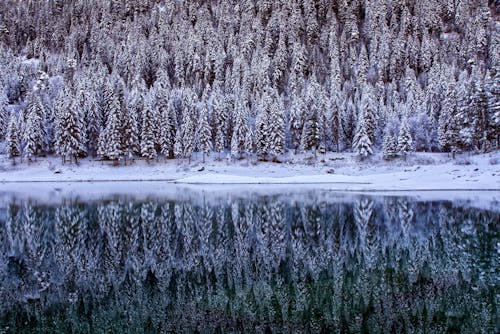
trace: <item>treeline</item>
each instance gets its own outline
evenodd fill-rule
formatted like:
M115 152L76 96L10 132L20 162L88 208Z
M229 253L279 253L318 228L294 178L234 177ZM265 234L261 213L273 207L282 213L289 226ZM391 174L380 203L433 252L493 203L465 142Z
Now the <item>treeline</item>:
M29 162L40 155L59 154L65 162L88 156L127 162L137 157L153 160L159 157L190 159L194 152L217 153L230 152L233 157L257 156L262 159L277 159L286 152L320 152L353 150L363 157L381 149L387 159L412 151L475 151L498 147L500 130L498 6L494 1L405 0L345 1L338 0L258 1L169 1L161 0L117 1L54 0L25 2L3 1L0 6L0 138L6 142L4 150L10 157L24 156Z

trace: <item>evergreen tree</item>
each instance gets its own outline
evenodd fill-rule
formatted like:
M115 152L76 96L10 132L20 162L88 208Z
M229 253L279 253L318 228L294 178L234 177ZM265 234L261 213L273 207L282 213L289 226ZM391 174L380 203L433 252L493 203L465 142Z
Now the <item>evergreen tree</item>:
M7 128L10 122L9 115L7 108L8 101L7 96L4 95L3 91L0 86L0 140L3 140L5 137L7 132Z
M384 159L389 160L397 156L398 149L397 140L395 137L388 132L385 133L383 144L383 155Z
M245 107L245 102L240 100L236 101L235 119L234 124L233 134L231 142L231 155L234 157L241 157L241 155L245 153L245 142L248 131L247 120L247 110Z
M127 106L125 110L122 111L124 115L123 119L122 140L122 150L126 160L133 161L134 155L139 153L139 147L138 124L137 115L134 108L131 108Z
M285 141L285 113L283 105L279 96L276 93L273 97L273 103L271 107L269 118L268 134L268 153L272 155L276 158L284 153Z
M85 137L87 141L86 148L87 153L92 157L96 157L97 154L99 137L101 130L101 118L97 104L95 93L92 89L87 89L89 90L84 91L84 123L86 126L85 132L86 131Z
M32 97L30 102L27 107L27 121L26 126L24 130L23 143L24 141L24 154L27 158L30 163L33 157L36 157L41 152L43 145L44 138L43 127L43 117L44 115L43 106L38 95L34 94Z
M288 131L290 138L291 146L297 154L297 151L300 147L301 139L303 124L303 111L305 108L303 104L303 100L301 96L297 96L292 99L290 110L289 122Z
M105 129L101 133L99 140L99 145L98 153L101 157L113 160L114 164L118 166L119 160L123 156L122 145L122 139L120 117L120 108L118 100L116 96L112 95L111 98L112 98L111 102L107 103L108 108L107 123Z
M487 141L489 124L488 109L488 98L483 85L482 81L477 81L473 80L470 89L466 94L466 98L462 100L462 105L459 113L457 116L460 128L460 136L465 146L470 149L478 149L482 147L485 149Z
M490 129L489 137L493 142L496 147L500 147L500 70L487 82L488 86L487 92L488 94L488 110Z
M408 123L408 119L404 118L401 124L400 131L399 129L398 146L398 151L404 155L405 161L407 155L412 149L413 140L412 139L409 126Z
M151 98L148 97L145 102L144 107L144 113L142 119L141 146L141 153L142 157L146 158L148 163L153 160L157 157L157 152L155 148L155 117L153 108Z
M210 153L212 149L212 145L211 130L210 123L208 117L208 113L207 109L204 104L201 108L198 125L198 129L197 133L199 146L203 154L203 163L205 163L205 155Z
M448 85L439 117L438 135L439 145L441 150L454 153L457 151L459 142L459 126L457 118L456 105L456 98L454 85Z
M355 136L353 142L353 148L360 158L363 159L373 154L372 143L369 137L367 132L367 128L365 124L364 117L361 117L358 123Z
M68 89L65 89L59 98L57 105L56 128L56 153L61 156L64 164L68 159L71 164L73 158L76 164L79 158L78 157L84 153L85 149L85 142L83 126L78 109L78 100L75 99L71 102Z
M6 138L7 144L7 153L9 157L13 159L13 163L15 164L15 158L20 156L20 146L19 133L16 116L12 114L10 117L9 125L8 125Z
M373 91L370 89L366 89L367 91L363 93L361 104L362 111L364 115L364 121L368 137L372 143L374 143L375 137L376 128L376 124L375 109L376 109L375 102L373 98Z
M167 109L163 111L160 115L161 141L160 139L161 151L162 155L171 159L174 157L174 149L176 129L176 113L172 99L168 104Z
M183 148L182 153L182 157L186 159L190 162L192 154L194 150L195 130L195 126L192 120L192 115L186 110L183 116L183 122L181 126L182 140L182 144Z
M321 97L322 99L321 89L316 81L311 82L307 88L305 100L306 100L306 119L303 128L301 139L301 146L303 151L312 150L314 151L314 155L316 158L317 151L321 144L323 139L321 123L320 114L325 111L322 108L322 104Z

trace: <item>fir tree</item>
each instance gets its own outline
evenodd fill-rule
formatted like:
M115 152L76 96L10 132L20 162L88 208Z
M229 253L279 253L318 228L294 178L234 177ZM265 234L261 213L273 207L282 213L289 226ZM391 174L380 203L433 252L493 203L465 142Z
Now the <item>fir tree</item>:
M398 151L403 154L405 160L408 153L412 150L412 146L413 142L408 123L408 119L404 118L401 124L400 131L399 129L398 146Z
M203 163L205 163L205 155L210 153L212 149L211 129L208 117L208 113L207 109L204 104L201 108L198 125L198 129L197 133L199 146L203 154Z
M273 103L271 107L269 118L268 135L268 153L272 155L276 158L284 153L285 141L285 114L283 105L279 96L276 93L273 97Z
M6 135L7 131L7 128L10 122L9 115L6 108L8 103L8 99L7 98L4 94L2 89L0 87L0 140L3 140Z
M384 159L389 160L397 156L398 149L397 140L395 137L388 132L385 133L383 144L383 155Z
M85 143L83 126L78 109L77 101L76 98L72 104L66 104L70 101L68 96L69 91L65 89L59 98L56 122L56 153L61 156L64 164L68 159L71 164L73 158L76 164L78 159L78 157L84 153L84 141Z
M7 144L7 153L9 157L13 159L13 164L15 164L15 158L20 156L20 146L19 133L16 116L12 114L10 117L9 125L8 125L6 138Z
M107 123L105 129L101 133L99 140L99 146L98 153L101 157L106 158L114 161L114 165L118 165L119 161L123 154L122 147L121 133L120 112L118 99L113 95L111 102L107 103L109 108L109 112L107 116Z
M146 158L148 163L153 160L157 157L157 153L155 147L155 138L154 125L155 120L152 102L149 97L145 102L144 107L144 113L142 118L143 122L142 124L141 141L141 153L142 157Z
M139 146L138 125L137 116L134 109L127 106L123 112L124 116L123 120L124 124L122 132L122 150L126 160L132 161L135 154L139 153Z
M368 135L367 130L364 119L363 117L359 120L356 132L353 142L353 147L355 151L361 159L363 159L373 154L372 143Z
M182 157L186 159L190 162L192 154L194 150L195 129L195 125L193 124L192 117L189 112L185 112L183 118L183 122L181 126L182 130L181 129L182 137L182 143L183 148L182 153Z
M236 103L235 117L233 134L231 142L231 154L233 157L237 157L241 158L241 156L245 151L245 144L246 136L248 131L247 122L247 111L244 105L245 101L238 100Z
M42 104L38 95L34 94L30 103L27 108L27 113L28 113L26 126L24 130L23 143L24 141L24 154L27 158L30 163L33 157L36 157L41 152L43 145L44 138L43 127L43 117L44 113Z

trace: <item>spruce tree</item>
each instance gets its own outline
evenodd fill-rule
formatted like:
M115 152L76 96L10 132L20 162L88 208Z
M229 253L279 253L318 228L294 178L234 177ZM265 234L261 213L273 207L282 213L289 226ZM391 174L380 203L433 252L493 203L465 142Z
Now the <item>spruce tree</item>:
M373 154L372 143L369 137L367 132L367 128L363 117L362 116L358 123L356 133L353 142L353 147L355 151L361 159L363 159Z
M182 153L182 157L186 159L190 162L191 160L192 154L194 150L195 140L195 126L192 119L192 116L189 111L185 111L185 113L183 116L183 122L181 126L182 130L181 129L182 137L182 147L183 145Z
M107 102L108 109L107 122L105 129L100 133L98 153L101 157L113 160L114 165L118 165L119 161L123 154L122 147L122 142L120 108L118 100L113 94L110 102Z
M205 155L210 153L212 149L212 144L211 129L208 117L208 113L207 109L204 104L201 108L198 125L198 130L197 132L199 148L201 149L203 156L203 163L205 163Z
M7 128L10 122L9 115L7 111L7 106L8 102L7 95L6 97L2 90L0 87L0 140L3 140L6 135L7 131Z
M148 163L153 160L157 157L157 153L155 147L155 140L154 123L155 121L154 112L151 99L147 98L144 105L144 113L142 118L143 122L142 124L141 141L141 153L142 157L146 158Z
M413 142L408 123L408 119L404 118L401 124L398 140L398 151L403 154L405 160L408 153L412 150L412 146Z
M20 147L19 132L17 124L17 119L13 113L10 117L9 125L8 125L6 138L7 144L7 153L9 157L13 159L13 164L15 164L15 158L20 156Z
M280 97L276 94L274 94L273 99L273 103L271 107L269 121L268 131L269 135L268 140L268 153L272 155L276 158L284 153L285 141L285 113L283 105Z
M383 155L384 159L389 160L397 156L398 149L397 144L397 139L392 135L388 132L384 135L383 148Z
M43 127L43 117L44 113L42 104L38 95L34 93L30 102L27 107L27 121L26 126L24 130L23 140L24 144L24 154L29 162L41 152L43 145L44 138Z
M83 125L78 108L78 104L76 99L71 102L69 94L69 90L65 89L59 97L59 100L57 104L56 123L56 131L55 135L56 139L56 153L61 156L64 164L68 159L70 163L74 160L76 164L78 161L78 157L83 154L85 150Z
M245 152L245 141L248 130L247 121L247 109L245 108L244 101L238 100L236 103L235 118L234 125L233 134L231 142L231 156L240 158Z

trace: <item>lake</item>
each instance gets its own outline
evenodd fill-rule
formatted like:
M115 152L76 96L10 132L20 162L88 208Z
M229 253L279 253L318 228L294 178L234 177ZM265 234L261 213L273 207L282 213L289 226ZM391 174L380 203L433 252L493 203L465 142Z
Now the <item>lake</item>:
M138 196L132 193L86 198L73 194L46 201L43 197L5 193L0 198L0 333L224 333L257 332L264 333L329 332L352 333L494 333L500 331L498 303L500 298L500 207L494 199L485 205L464 199L449 199L445 196L383 195L346 194L327 191L251 192L227 195L220 191L215 194L192 190L188 193L182 190L178 194ZM491 197L499 198L497 191Z

